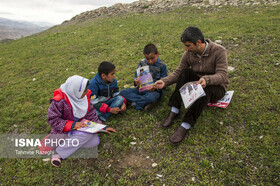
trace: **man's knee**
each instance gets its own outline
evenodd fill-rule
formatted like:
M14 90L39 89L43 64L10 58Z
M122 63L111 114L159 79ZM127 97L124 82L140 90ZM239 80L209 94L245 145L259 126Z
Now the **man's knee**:
M210 100L208 101L213 102L217 101L224 97L225 93L225 91L223 87L219 85L213 85L209 86L208 85L205 89L204 87L204 90L206 94L210 99Z

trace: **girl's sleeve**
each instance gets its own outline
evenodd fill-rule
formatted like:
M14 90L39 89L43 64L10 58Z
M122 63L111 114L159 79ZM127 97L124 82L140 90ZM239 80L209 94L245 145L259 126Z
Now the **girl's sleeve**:
M70 131L73 123L73 121L69 120L64 120L63 117L63 106L61 102L53 101L52 100L49 108L48 111L48 122L53 129L59 133L63 133L63 131Z

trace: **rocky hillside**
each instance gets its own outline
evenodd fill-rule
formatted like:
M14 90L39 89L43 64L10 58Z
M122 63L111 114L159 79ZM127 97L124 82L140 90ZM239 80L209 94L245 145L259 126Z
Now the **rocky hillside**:
M119 3L109 7L102 7L91 11L87 11L80 14L74 17L70 21L66 21L62 24L70 24L78 22L81 22L103 16L113 16L128 13L160 13L160 12L173 10L185 6L194 6L202 8L208 8L214 6L220 7L227 5L238 6L242 6L257 5L262 3L265 4L279 4L279 0L153 0L149 1L145 0L140 0L129 4L125 4Z

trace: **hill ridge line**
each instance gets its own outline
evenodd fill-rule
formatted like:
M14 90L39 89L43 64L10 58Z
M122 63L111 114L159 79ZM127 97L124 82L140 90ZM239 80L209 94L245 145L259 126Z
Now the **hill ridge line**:
M176 9L182 7L187 6L191 6L201 8L208 8L212 6L217 6L219 7L228 5L235 6L246 6L264 4L269 4L276 5L280 2L276 0L254 0L256 1L248 0L191 0L154 0L150 1L144 0L140 0L132 3L118 3L113 5L109 7L102 7L89 11L87 11L75 16L69 21L65 21L61 24L72 24L82 22L100 17L110 16L114 16L123 14L128 13L157 13L164 12Z

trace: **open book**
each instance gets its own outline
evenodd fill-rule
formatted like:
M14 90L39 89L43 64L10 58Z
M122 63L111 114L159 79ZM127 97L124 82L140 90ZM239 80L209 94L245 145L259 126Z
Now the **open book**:
M201 97L206 95L201 85L200 84L196 85L195 86L196 82L189 82L185 84L180 88L180 93L185 107L186 109L190 107L195 101Z
M137 77L141 82L141 84L139 88L139 92L145 91L146 90L154 84L152 76L149 69L149 66L144 66L137 69Z
M77 130L90 133L96 133L101 131L107 126L105 125L91 121L84 119L80 122L87 124L88 126L89 127L84 127Z

